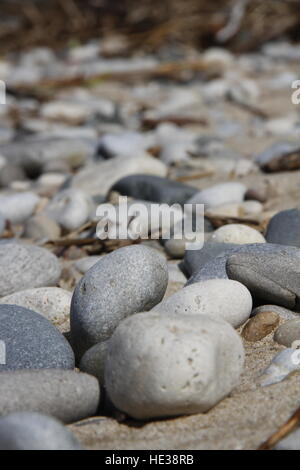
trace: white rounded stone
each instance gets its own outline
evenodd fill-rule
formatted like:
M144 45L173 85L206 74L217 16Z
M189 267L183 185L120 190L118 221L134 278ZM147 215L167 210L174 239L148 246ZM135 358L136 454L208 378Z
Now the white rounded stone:
M267 243L262 234L256 230L248 226L241 224L229 224L219 228L210 236L210 240L216 242L242 244Z
M178 291L154 307L153 311L159 311L167 314L190 315L206 315L213 318L220 318L228 322L234 327L238 327L247 321L250 316L252 308L252 298L250 293L244 285L236 281L225 279L210 279L212 280L202 281L189 285Z
M239 203L243 201L245 194L247 190L246 186L240 183L236 182L229 182L218 184L203 190L197 193L185 203L190 204L195 203L200 204L204 204L206 208L208 208L231 203Z
M21 193L9 194L0 196L0 209L5 218L9 220L14 224L22 223L30 217L34 212L40 200L38 196L32 192L19 192Z
M243 368L244 350L240 337L226 321L203 316L187 315L183 317L176 315L162 314L153 311L149 313L140 313L126 319L118 326L109 342L105 368L105 386L110 399L117 408L137 419L191 414L207 411L231 392L238 383Z
M50 202L46 208L45 211L48 216L57 222L60 226L66 230L71 231L75 230L82 226L86 222L88 221L93 209L93 203L89 195L88 195L82 191L75 189L66 189L66 190L59 192Z

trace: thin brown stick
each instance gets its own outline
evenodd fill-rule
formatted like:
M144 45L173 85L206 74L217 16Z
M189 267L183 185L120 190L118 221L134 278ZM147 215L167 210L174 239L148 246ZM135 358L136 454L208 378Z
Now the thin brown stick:
M278 431L277 431L264 442L258 449L259 450L269 450L273 448L278 442L289 434L295 427L300 421L300 407L299 407L289 420L280 427Z

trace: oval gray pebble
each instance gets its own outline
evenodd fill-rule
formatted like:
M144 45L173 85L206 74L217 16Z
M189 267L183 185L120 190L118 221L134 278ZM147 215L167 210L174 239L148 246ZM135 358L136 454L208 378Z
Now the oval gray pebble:
M27 412L20 412L11 414L0 419L0 450L80 450L81 446L75 437L64 425L54 418L39 413Z
M0 307L0 339L2 346L2 352L0 360L0 371L23 369L33 369L54 368L73 369L75 366L75 360L73 350L65 338L50 322L41 315L31 310L14 305L2 304Z
M71 304L71 329L72 343L79 358L92 346L109 338L122 319L137 312L149 310L161 301L166 290L168 281L168 271L166 261L156 250L139 245L119 248L110 254L105 256L88 271L79 282L74 292Z
M11 413L25 411L40 412L55 417L65 423L71 423L86 418L95 414L98 407L100 396L99 385L97 379L89 375L73 371L53 369L51 370L23 370L11 372L1 372L0 391L0 417Z

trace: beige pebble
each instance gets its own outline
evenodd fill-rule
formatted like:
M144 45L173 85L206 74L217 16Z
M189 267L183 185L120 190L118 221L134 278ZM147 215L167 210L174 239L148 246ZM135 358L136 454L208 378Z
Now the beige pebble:
M242 335L245 340L253 342L258 341L262 339L268 335L275 329L279 322L279 316L277 313L270 311L267 311L260 313L250 319L245 326L242 331Z

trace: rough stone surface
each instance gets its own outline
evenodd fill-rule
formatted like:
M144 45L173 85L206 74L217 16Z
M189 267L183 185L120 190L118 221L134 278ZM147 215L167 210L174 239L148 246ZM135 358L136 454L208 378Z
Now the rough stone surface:
M73 295L71 307L71 323L72 343L79 358L91 346L109 338L122 319L137 312L151 309L161 300L166 290L168 279L168 273L166 261L156 250L137 245L119 249L104 257L87 272L76 287Z
M229 278L237 280L245 285L249 289L253 296L261 301L274 303L292 309L299 309L300 305L299 299L300 293L299 281L300 267L300 250L297 248L271 244L259 244L257 245L252 245L248 251L235 253L229 256L226 267Z
M2 242L0 245L0 296L5 296L18 291L30 288L50 286L55 286L59 279L61 273L61 269L59 261L57 257L44 248L39 247L16 242Z
M219 228L210 236L210 240L215 242L237 244L244 244L265 243L266 241L264 237L256 230L252 228L242 224L229 224Z
M21 412L37 412L52 416L60 420L65 423L71 423L87 417L92 416L96 413L100 396L98 381L92 376L82 373L78 373L74 371L58 370L44 370L4 372L1 373L0 389L0 416L4 416L10 413Z
M242 336L248 341L258 341L265 337L273 331L279 323L280 318L279 315L274 312L270 311L265 311L258 314L251 318L244 327L242 332Z
M22 412L18 413L13 413L0 419L0 450L80 450L81 446L72 433L62 424L57 420L51 417L39 413L27 412Z
M277 244L288 245L293 246L300 247L300 209L291 209L289 210L281 211L271 218L267 228L266 238L267 242Z
M239 336L227 322L204 316L189 315L182 317L175 315L161 315L157 312L137 314L123 321L116 330L109 342L108 353L105 368L105 382L109 397L115 406L135 418L139 419L197 413L207 411L230 392L238 384L244 361L244 350Z
M60 288L54 287L47 287L45 288L39 288L20 291L0 299L0 304L14 304L37 312L46 318L63 333L69 330L70 307L72 294L70 292Z
M228 280L216 279L206 281L193 284L181 289L154 307L153 311L158 311L170 314L187 315L207 315L213 318L220 318L229 322L232 326L237 327L243 324L250 316L252 308L252 299L248 289L239 283Z
M0 307L0 339L5 345L5 360L0 365L0 371L23 369L34 369L53 368L73 369L75 365L74 354L68 342L54 326L45 318L33 311L19 306L2 304Z

